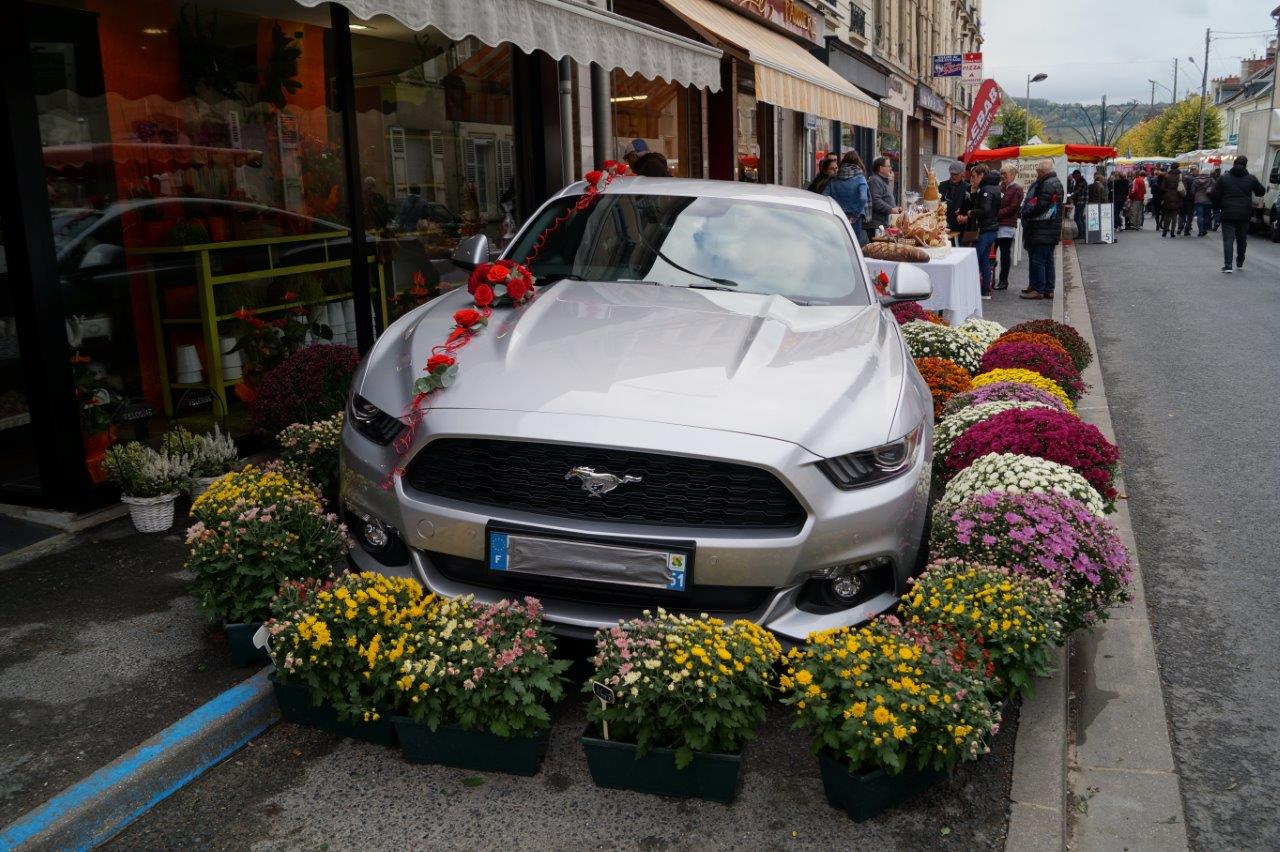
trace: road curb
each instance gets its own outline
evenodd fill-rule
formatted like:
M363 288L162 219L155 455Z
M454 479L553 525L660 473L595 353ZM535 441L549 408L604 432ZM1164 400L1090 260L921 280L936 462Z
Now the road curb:
M0 834L0 850L87 849L105 842L159 802L229 756L276 721L279 715L266 669L226 691L182 719L7 826Z
M1173 852L1188 848L1182 800L1170 741L1162 686L1154 648L1128 507L1122 499L1111 520L1134 558L1134 600L1093 631L1076 635L1059 656L1056 674L1039 682L1037 694L1023 705L1015 751L1007 850L1122 849ZM1077 413L1114 441L1115 437L1078 257L1073 246L1064 248L1062 285L1055 290L1053 319L1072 324L1092 347L1096 358L1083 377L1094 389ZM1117 477L1117 490L1126 494L1122 478Z

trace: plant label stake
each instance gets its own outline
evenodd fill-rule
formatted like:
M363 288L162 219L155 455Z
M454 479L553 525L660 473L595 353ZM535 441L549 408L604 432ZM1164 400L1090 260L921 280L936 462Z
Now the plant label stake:
M592 685L594 694L601 701L602 709L607 711L608 706L616 702L616 695L613 689L602 683L593 680ZM608 724L607 719L602 719L603 732L603 736L606 741L610 740L608 729Z
M265 624L262 624L253 635L251 640L254 647L259 648L266 648L269 632Z

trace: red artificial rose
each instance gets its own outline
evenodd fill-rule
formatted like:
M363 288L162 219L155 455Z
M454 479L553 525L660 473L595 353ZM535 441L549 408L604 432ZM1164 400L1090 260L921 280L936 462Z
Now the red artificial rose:
M460 327L454 327L449 333L446 339L446 345L451 344L466 337L472 333L468 329Z
M488 270L487 264L480 264L469 274L467 287L470 294L474 294L479 286L486 284L485 276Z
M487 281L494 284L503 282L507 277L510 270L505 266L494 264L488 270L486 276Z
M513 261L509 259L501 259L496 261L494 265L504 267L510 269L516 268L517 264Z
M509 297L514 301L520 301L529 293L531 286L529 282L522 276L516 275L509 279L506 284Z
M469 308L456 311L454 315L454 321L457 326L468 329L478 324L482 320L482 316L478 311Z
M456 359L450 355L446 354L436 354L429 357L426 367L428 373L434 373L439 369L451 367L456 363Z
M597 170L593 170L587 172L584 176L584 180L589 184L593 186L599 183L604 176L604 172Z
M488 307L493 304L494 296L494 290L487 284L480 284L473 292L474 303L481 308Z

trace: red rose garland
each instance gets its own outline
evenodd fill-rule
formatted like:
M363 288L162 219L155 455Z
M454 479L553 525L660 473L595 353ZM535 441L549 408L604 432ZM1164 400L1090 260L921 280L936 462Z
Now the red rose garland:
M469 277L467 286L475 307L455 311L453 325L444 343L433 348L420 377L414 383L415 394L406 413L400 420L408 427L395 439L394 448L402 460L411 449L417 426L427 414L427 402L433 394L450 386L456 381L459 369L456 353L483 331L495 307L518 307L532 301L535 296L535 280L528 266L537 258L549 237L576 213L590 206L615 177L626 174L627 165L610 160L604 163L604 169L587 172L584 178L588 185L582 197L567 211L551 223L539 236L523 264L507 259L477 265ZM397 465L382 485L388 489L395 478L404 474L404 465Z

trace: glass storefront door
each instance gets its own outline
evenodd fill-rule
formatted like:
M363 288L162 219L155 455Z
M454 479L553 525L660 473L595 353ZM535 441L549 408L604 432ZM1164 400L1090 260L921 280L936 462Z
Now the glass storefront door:
M36 449L26 388L27 372L23 367L18 339L18 322L14 304L13 283L9 277L3 222L0 222L0 492L37 495L41 489Z

